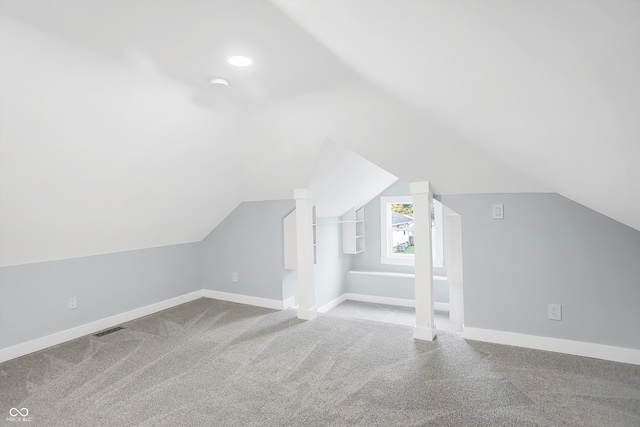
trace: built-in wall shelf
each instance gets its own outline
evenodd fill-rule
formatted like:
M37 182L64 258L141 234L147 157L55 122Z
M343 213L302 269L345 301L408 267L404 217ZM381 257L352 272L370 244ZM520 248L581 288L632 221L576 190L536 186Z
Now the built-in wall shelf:
M342 216L343 252L349 254L355 254L363 252L365 249L365 239L364 216L364 206L358 209L352 208Z

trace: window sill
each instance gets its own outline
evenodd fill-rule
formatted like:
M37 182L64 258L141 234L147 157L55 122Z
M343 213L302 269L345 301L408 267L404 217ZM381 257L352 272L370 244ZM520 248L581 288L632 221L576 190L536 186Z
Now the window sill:
M383 264L392 265L415 266L414 258L401 258L381 257L380 261L382 265ZM443 262L433 261L432 268L444 268Z
M380 261L381 263L382 264L395 265L414 266L414 258L409 256L405 256L407 257L381 257Z
M348 272L351 274L362 275L384 276L388 277L411 278L415 278L415 273L403 273L389 272L367 271L362 271L352 270ZM447 281L447 276L434 275L433 278L434 280Z

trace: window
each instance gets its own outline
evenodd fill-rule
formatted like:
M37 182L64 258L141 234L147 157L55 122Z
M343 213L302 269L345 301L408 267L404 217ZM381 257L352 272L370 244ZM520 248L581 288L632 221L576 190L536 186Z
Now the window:
M414 254L413 205L411 196L393 196L389 197L381 197L381 264L414 265ZM432 207L432 244L433 266L439 268L443 266L443 249L442 204L434 199Z

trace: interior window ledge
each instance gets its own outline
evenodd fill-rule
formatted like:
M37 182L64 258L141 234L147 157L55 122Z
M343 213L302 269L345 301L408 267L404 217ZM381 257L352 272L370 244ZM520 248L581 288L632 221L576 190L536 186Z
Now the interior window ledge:
M348 273L353 274L366 275L383 276L392 277L411 278L415 278L415 273L404 273L388 272L370 271L366 271L352 270ZM447 276L434 275L433 278L435 280L447 280Z

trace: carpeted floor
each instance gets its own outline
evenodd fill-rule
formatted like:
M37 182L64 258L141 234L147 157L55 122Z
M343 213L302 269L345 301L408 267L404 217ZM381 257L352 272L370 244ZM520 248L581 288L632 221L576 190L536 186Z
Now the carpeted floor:
M280 312L203 298L123 325L126 329L101 337L88 336L27 356L0 364L0 422L7 425L20 425L9 417L10 408L28 408L31 425L54 426L406 426L545 426L568 425L593 426L640 426L640 366L462 340L458 334L441 332L435 342L414 341L412 327L323 315L311 322L299 321L294 310Z
M327 315L382 322L408 326L415 326L415 308L357 301L347 300L327 312ZM436 311L434 317L437 330L462 333L462 329L449 320L448 313Z

